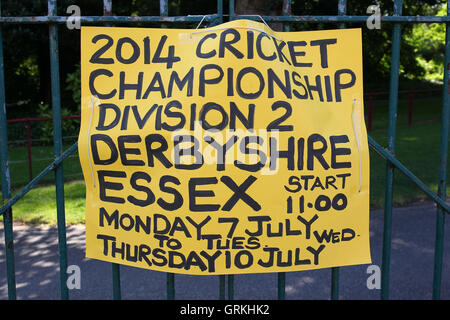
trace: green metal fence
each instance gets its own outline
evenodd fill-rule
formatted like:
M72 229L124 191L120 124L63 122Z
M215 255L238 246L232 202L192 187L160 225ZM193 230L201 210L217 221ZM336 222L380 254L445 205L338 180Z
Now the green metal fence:
M30 190L46 175L53 171L55 176L57 207L57 221L59 246L61 299L69 299L69 293L66 285L67 275L67 253L64 196L63 161L78 148L76 143L63 152L62 143L58 35L59 25L67 22L67 16L57 16L56 0L48 0L48 16L2 17L0 0L0 133L1 179L3 206L0 211L3 216L6 258L8 293L9 299L16 299L16 289L13 232L13 205ZM432 299L440 299L442 273L445 213L450 212L450 207L446 202L446 184L450 111L449 98L450 90L449 83L450 61L450 0L447 3L447 16L402 16L402 0L393 0L393 16L381 16L381 23L393 23L389 105L388 144L385 149L370 137L368 139L369 145L382 157L386 160L386 175L381 290L381 299L389 299L389 288L394 170L400 171L424 192L437 205L434 262L433 288ZM5 88L2 27L6 24L47 24L49 28L52 102L54 134L54 161L12 198L8 156L7 123L5 96ZM438 190L437 194L432 191L395 157L396 141L396 128L398 95L401 28L403 23L446 23L444 75L442 94L442 118ZM103 0L104 16L81 16L80 21L83 25L93 23L113 24L130 23L160 23L163 28L172 23L205 23L212 26L222 23L224 18L224 7L223 0L217 0L217 13L208 15L180 16L168 16L168 0L160 0L160 16L112 16L112 0ZM338 0L337 16L296 16L290 15L291 0L283 0L283 16L262 16L265 22L283 22L285 31L289 30L289 23L334 23L341 28L345 28L345 23L366 23L368 16L346 16L347 0ZM234 299L234 275L223 276L219 277L219 299ZM113 299L121 299L120 274L120 265L112 263ZM331 268L331 286L330 299L337 299L339 295L339 268ZM167 273L167 299L175 299L175 274ZM235 13L234 0L229 0L229 10L228 19L261 19L252 15L239 15ZM278 273L278 299L285 299L285 273Z

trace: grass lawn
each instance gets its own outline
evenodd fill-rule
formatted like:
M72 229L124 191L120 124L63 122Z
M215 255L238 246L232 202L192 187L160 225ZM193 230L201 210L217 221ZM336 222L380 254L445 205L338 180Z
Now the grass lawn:
M425 182L433 191L437 191L440 137L440 120L441 98L428 98L421 100L416 100L414 108L413 126L408 127L408 101L400 101L398 115L397 140L396 156L404 164L417 176ZM56 210L55 185L44 185L32 190L22 199L13 206L14 219L32 224L56 224ZM77 155L73 155L64 162L65 182L65 197L66 219L67 224L84 223L85 188ZM371 173L371 190L370 201L372 209L382 207L384 203L384 186L386 167L386 161L375 152L370 149ZM394 205L399 206L427 198L420 190L397 170L395 174L394 193ZM374 102L372 131L368 134L382 145L387 146L387 102ZM15 193L28 181L28 168L27 163L14 162L27 157L25 148L11 148L10 157L14 160L11 165L11 174ZM49 158L52 154L52 147L33 147L33 159ZM33 162L33 170L35 174L49 164L51 160ZM52 183L55 175L49 174L43 182Z
M409 127L398 127L397 132L396 157L430 188L437 193L437 188L439 165L440 127L440 123L426 123ZM384 206L384 198L386 165L386 161L382 158L374 151L370 150L371 171L370 176L370 197L371 207L376 208ZM394 179L394 205L398 206L407 204L418 200L427 198L420 189L401 173L396 169ZM371 137L385 147L387 143L387 132L384 130L370 132ZM447 194L450 190L450 187L447 187Z
M28 164L28 153L26 147L9 148L11 184L13 188L19 188L27 184L30 180ZM53 146L34 146L31 148L32 162L32 172L34 177L50 164L53 160ZM63 165L65 181L72 181L78 179L83 179L83 178L77 152L71 155L64 161ZM41 180L41 184L48 184L54 182L54 174L49 174ZM63 150L65 150L71 145L65 145Z
M56 212L56 206L55 185L49 185L33 189L28 193L13 206L13 215L15 220L22 221L31 224L44 224L55 225L57 221ZM84 181L73 181L64 184L65 200L66 224L77 224L84 223L85 211L85 186Z

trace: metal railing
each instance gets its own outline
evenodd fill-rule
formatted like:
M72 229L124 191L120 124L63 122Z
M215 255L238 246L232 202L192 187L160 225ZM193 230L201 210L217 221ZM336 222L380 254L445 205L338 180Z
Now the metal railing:
M13 221L12 206L47 174L53 171L55 176L57 207L57 225L58 229L61 299L69 299L69 293L66 285L67 253L64 196L63 161L78 148L76 143L62 153L61 110L59 76L58 24L66 23L67 17L57 15L56 0L48 0L48 16L18 17L0 17L0 128L1 178L3 205L0 211L3 215L7 273L8 295L9 299L16 299L16 290L13 236L12 225ZM35 177L18 193L12 198L9 171L6 110L5 103L4 66L2 28L4 24L48 24L49 28L52 102L54 134L54 161ZM389 291L394 172L395 168L406 176L437 204L434 262L433 289L433 299L439 299L441 291L444 235L444 215L450 211L450 207L446 202L446 186L449 128L449 68L444 73L442 96L442 120L438 190L436 194L395 157L400 53L401 27L404 23L446 23L445 58L444 66L450 66L450 0L447 4L447 16L402 16L402 0L393 0L393 16L380 16L381 22L393 24L389 102L388 145L384 148L371 138L368 139L369 145L386 160L386 175L381 289L381 299L389 299ZM172 23L185 23L202 22L215 25L223 22L223 0L217 0L217 13L208 15L180 16L168 16L168 0L160 0L160 16L112 16L112 0L103 0L104 16L80 16L81 24L99 23L108 24L135 23L160 23L163 28ZM284 30L289 31L289 23L335 23L341 28L345 28L345 23L365 23L369 16L346 16L347 0L338 0L337 16L296 16L290 15L291 0L284 0L282 16L262 16L266 22L282 22L285 26ZM219 279L219 299L225 299L226 283L228 287L228 299L234 299L234 277L221 275ZM120 268L118 264L112 263L113 299L121 299L120 276ZM339 267L331 268L331 299L337 299L339 295ZM167 299L175 299L175 274L167 273ZM286 278L284 273L278 273L278 299L285 299ZM255 15L239 15L235 13L234 0L229 0L229 21L240 18L255 19Z

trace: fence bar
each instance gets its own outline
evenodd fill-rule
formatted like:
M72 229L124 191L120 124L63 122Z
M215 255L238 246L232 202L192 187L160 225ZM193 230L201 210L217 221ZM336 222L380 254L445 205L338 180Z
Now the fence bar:
M166 283L167 299L170 300L174 300L175 298L175 274L173 273L167 273L166 276ZM161 18L169 16L168 15L168 1L166 0L160 0L160 16ZM161 28L167 28L167 24L163 24L162 23Z
M167 273L166 276L166 286L167 296L167 300L174 300L175 298L175 274L173 273Z
M102 23L134 23L186 23L199 22L204 18L204 22L212 22L218 18L218 14L211 14L209 15L200 15L178 16L80 16L80 22L84 25ZM0 24L50 24L48 23L57 24L66 24L68 17L66 16L29 16L27 17L0 17Z
M164 16L164 17L168 16L169 9L168 6L168 0L161 0L159 1L160 3L160 16Z
M121 300L121 293L120 274L120 265L116 263L111 263L112 267L112 275L113 295L113 299L116 300Z
M111 263L112 273L113 298L113 300L121 300L121 287L120 280L121 282L120 273L120 265L116 263ZM103 0L103 15L106 16L112 16L112 0ZM106 26L110 26L108 23Z
M338 15L340 16L344 16L346 15L347 7L347 0L339 0L338 3ZM339 29L344 29L345 27L345 23L341 23L339 27L341 28Z
M292 0L283 0L283 4L282 11L283 16L290 16L292 12L291 11L292 6L291 1ZM290 25L286 23L284 23L283 26L283 31L285 32L289 32L290 30Z
M42 121L46 121L53 120L53 118L51 117L35 117L31 118L21 118L9 119L8 118L7 123L20 123L27 122ZM81 116L79 115L72 115L68 116L62 116L61 119L81 119Z
M224 275L220 275L219 278L219 298L220 300L224 300L225 298L226 282L226 276ZM218 18L217 20L218 24L224 23L223 22L223 0L217 0L217 8ZM233 275L229 275L227 281L228 279L228 299L230 299L230 288L234 286L233 279Z
M51 79L52 107L53 117L53 131L54 153L55 159L61 156L62 152L62 138L61 115L60 90L59 63L58 36L58 26L54 24L49 25L50 55ZM68 300L69 296L67 284L67 254L66 235L65 214L64 191L64 176L62 162L56 166L55 171L56 196L57 216L58 237L59 247L60 275L61 300ZM56 0L48 0L48 16L57 15L57 5Z
M292 22L315 23L361 23L365 23L370 16L352 16L348 15L342 16L318 16L261 16L267 22ZM450 23L450 17L432 16L405 16L395 15L393 16L381 16L379 21L389 23ZM241 19L254 19L254 16L242 14L237 16Z
M103 15L106 16L112 16L112 0L103 0Z
M278 299L280 300L284 300L285 298L285 273L283 272L279 272L277 281L278 283ZM282 14L285 16L289 16L291 13L291 0L283 0ZM284 32L288 32L290 31L290 27L287 23L283 23L283 30Z
M228 275L228 300L234 300L234 275Z
M231 21L235 19L235 0L229 0L229 20Z
M204 18L204 22L211 22L219 18L218 14L212 14L208 15L171 16L164 17L158 16L80 16L80 22L84 25L102 23L128 23L132 22L149 23L183 23L198 22ZM330 23L365 23L370 16L352 16L348 15L342 16L327 16L261 16L267 22L276 22L321 23L325 22ZM68 18L67 16L43 16L11 17L0 17L0 24L46 24L50 23L65 24ZM397 16L381 16L380 21L384 23L450 23L450 17L444 16ZM232 13L232 21L237 16L234 11L234 1L230 0L229 4L229 8L233 8ZM239 19L254 19L253 15L239 15Z
M334 300L338 300L339 298L339 267L332 267L331 270L331 299ZM347 1L345 0L339 0L338 3L338 15L343 17L346 13L347 7ZM341 23L339 26L340 30L345 28L345 23Z
M113 295L113 300L121 300L120 269L120 265L115 263L111 263L112 273ZM103 0L103 15L106 16L112 16L112 0ZM106 24L106 26L111 26L108 24Z
M449 130L450 107L449 102L449 93L450 88L449 83L450 61L450 25L446 25L445 51L444 72L444 79L442 95L443 95L442 112L442 117L440 151L439 184L438 182L438 195L442 200L446 201L446 184L447 170L448 152ZM433 288L432 299L440 299L441 290L443 257L444 233L445 215L441 208L438 207L436 218L435 244L433 282ZM450 16L450 1L447 1L447 16Z
M2 197L3 203L9 200L11 196L10 174L9 165L8 143L7 130L6 108L4 68L3 47L2 29L0 25L0 109L0 131L1 153L1 177ZM8 290L8 297L11 301L16 299L16 290L15 271L14 254L13 231L13 225L12 208L10 208L3 214L5 249L6 266ZM0 17L1 15L1 0L0 1Z
M225 300L225 280L226 276L224 275L219 275L219 300Z
M384 214L383 247L382 262L381 289L381 299L389 299L389 275L390 259L391 243L392 221L393 190L394 168L388 161L386 171L385 203ZM391 153L395 154L396 127L398 100L399 65L400 57L401 25L397 23L393 26L392 43L391 65L390 82L389 105L388 140L388 148ZM402 9L402 0L394 0L394 15L401 15Z
M331 268L331 300L338 300L339 298L339 267L335 267Z
M26 131L27 143L28 161L29 179L30 182L33 178L32 167L32 163L31 144L31 124L28 120L26 123Z
M167 17L168 15L168 0L160 0L160 17ZM167 28L167 25L165 24L161 24L161 28Z
M223 23L223 0L217 0L217 15L218 13L217 23L219 24Z

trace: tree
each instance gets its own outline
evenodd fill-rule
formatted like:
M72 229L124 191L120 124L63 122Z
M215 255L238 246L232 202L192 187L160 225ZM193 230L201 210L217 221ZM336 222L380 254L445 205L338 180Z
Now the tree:
M426 80L438 83L441 83L443 79L444 65L445 41L445 24L417 24L412 29L410 34L404 39L413 49L415 59L419 67L424 70L423 77ZM442 16L446 15L446 6L442 5L439 5L428 8L428 15L435 15Z
M48 32L48 26L39 24L29 25L15 25L3 25L3 39L7 100L8 104L15 103L14 107L8 107L8 117L34 116L39 112L35 106L41 102L50 104L50 74ZM443 50L443 24L430 25L402 24L401 76L410 79L438 79L442 74ZM346 27L361 27L363 34L363 51L364 77L366 84L387 82L390 70L391 36L392 24L383 23L380 30L368 30L365 25L348 23ZM66 29L61 25L59 35L61 90L62 105L72 113L78 113L79 102L73 97L78 85L76 81L80 56L80 42L79 31ZM7 16L38 16L47 14L47 0L2 0L2 15ZM217 2L213 0L169 0L169 15L211 14L217 12ZM292 15L337 15L338 0L292 0ZM282 15L283 0L235 0L235 8L237 14ZM137 0L125 1L113 0L113 15L159 15L159 1ZM443 0L403 0L403 15L433 15L440 10L444 10ZM103 1L95 0L58 0L58 15L66 15L66 9L69 5L76 4L81 8L82 15L103 15ZM369 5L376 3L380 5L382 14L392 14L393 9L392 0L347 0L347 15L367 15L366 10ZM332 29L337 27L336 23L294 23L290 25L292 31L299 30ZM169 24L169 27L195 28L197 23ZM160 23L132 25L141 26L159 27ZM271 24L272 29L281 30L281 24ZM224 13L227 14L228 0L224 0Z

